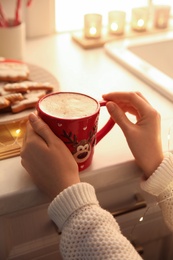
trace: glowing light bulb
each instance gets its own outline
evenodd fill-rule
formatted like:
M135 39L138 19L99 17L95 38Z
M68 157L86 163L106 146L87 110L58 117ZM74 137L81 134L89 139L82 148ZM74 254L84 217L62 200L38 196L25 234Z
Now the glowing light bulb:
M16 135L19 135L21 131L21 129L17 129L16 131Z
M141 223L143 221L143 217L142 216L139 220Z

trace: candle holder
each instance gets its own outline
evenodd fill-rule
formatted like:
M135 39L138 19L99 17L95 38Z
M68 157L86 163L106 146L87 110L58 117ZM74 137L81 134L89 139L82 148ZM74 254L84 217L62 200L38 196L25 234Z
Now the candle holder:
M170 15L171 7L166 5L161 5L159 6L154 6L154 20L153 22L155 27L161 29L167 28L168 26Z
M139 8L133 8L132 11L131 25L132 29L139 32L146 31L148 23L149 11L147 7L143 7Z
M102 16L99 14L86 14L84 17L84 34L85 38L90 39L97 39L101 37L102 31Z
M126 13L122 11L110 11L108 14L108 30L110 34L121 35L124 33L125 26L126 20Z

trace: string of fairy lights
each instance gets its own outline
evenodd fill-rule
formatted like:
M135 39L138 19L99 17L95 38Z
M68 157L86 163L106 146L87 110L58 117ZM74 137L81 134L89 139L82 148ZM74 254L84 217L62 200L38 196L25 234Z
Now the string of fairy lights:
M133 240L133 237L135 230L139 223L144 221L146 216L149 212L151 210L156 207L157 207L164 202L169 200L173 198L173 195L170 196L165 198L158 202L153 203L152 205L148 206L141 217L140 217L132 228L130 235L130 239ZM173 140L173 121L171 122L170 123L168 128L167 139L167 148L168 146L167 150L168 152L172 152L171 147Z
M21 120L17 122L16 121L12 123L4 125L4 128L2 132L1 130L0 141L0 147L4 147L13 148L13 147L16 143L20 148L21 146L21 140L23 137L25 133L26 123L26 118L25 120ZM20 143L19 141L20 138ZM9 141L6 141L7 140Z

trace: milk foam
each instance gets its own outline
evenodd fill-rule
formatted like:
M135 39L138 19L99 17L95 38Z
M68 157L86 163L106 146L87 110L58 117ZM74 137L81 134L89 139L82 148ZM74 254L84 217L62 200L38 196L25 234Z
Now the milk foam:
M40 107L42 111L48 114L56 117L69 119L85 117L91 115L97 111L98 105L92 98L86 97L88 96L72 93L61 93L59 94L51 95L48 97L43 99L40 103Z

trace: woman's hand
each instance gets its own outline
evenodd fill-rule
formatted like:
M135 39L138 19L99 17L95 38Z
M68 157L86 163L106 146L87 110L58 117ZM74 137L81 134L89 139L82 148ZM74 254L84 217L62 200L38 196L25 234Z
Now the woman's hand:
M107 108L111 116L115 122L119 125L123 132L127 140L129 146L135 158L137 163L143 170L147 178L155 171L163 159L163 155L161 142L160 127L160 115L148 102L140 93L122 92L116 92L103 95L103 98L108 101L107 104ZM126 111L136 116L136 123L131 122L126 115Z
M34 114L30 114L26 134L21 151L21 163L22 165L30 175L38 187L44 192L52 199L64 189L76 183L80 182L78 171L78 167L71 153L64 143L51 131L47 124L44 123L38 116Z

